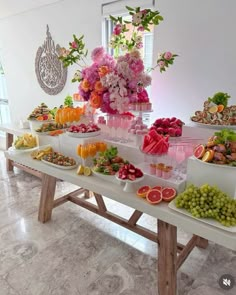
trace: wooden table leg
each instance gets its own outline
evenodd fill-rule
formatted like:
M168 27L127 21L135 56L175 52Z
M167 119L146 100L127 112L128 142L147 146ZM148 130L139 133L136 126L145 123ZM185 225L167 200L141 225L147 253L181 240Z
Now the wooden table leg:
M42 185L40 201L38 216L38 220L43 223L44 223L50 220L51 218L53 206L54 197L55 193L56 185L56 178L52 176L46 175L48 174L43 174L42 179Z
M158 236L159 240L158 251L158 295L177 295L177 229L176 227L158 219Z
M13 135L14 134L6 133L6 149L7 149L12 146L13 140ZM6 159L6 170L9 171L13 171L13 167L12 162L10 159Z
M196 244L197 247L205 249L208 247L208 240L201 237L198 237L198 240Z

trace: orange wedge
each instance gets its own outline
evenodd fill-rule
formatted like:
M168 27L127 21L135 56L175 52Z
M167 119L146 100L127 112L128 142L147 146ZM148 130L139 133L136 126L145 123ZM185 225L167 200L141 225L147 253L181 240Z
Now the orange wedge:
M211 162L214 156L214 151L213 150L210 150L206 151L206 152L202 158L202 161L205 162Z
M220 104L219 106L218 104L218 112L222 112L224 109L224 105Z

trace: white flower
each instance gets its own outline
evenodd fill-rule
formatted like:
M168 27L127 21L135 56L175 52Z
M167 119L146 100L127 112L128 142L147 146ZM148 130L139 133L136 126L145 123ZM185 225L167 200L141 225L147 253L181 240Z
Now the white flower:
M121 44L120 47L121 50L124 51L128 49L126 48L128 48L126 44Z
M74 75L73 79L78 80L82 79L82 76L80 71L78 70L77 70Z
M142 42L142 36L140 35L137 36L133 39L138 43Z
M135 24L140 24L141 23L142 13L140 12L135 14L132 16L132 23Z

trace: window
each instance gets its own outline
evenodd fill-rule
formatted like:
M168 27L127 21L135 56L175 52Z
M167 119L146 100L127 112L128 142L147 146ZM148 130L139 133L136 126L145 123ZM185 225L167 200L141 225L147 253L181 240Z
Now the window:
M8 102L6 85L6 81L4 71L2 66L0 62L0 124L9 123L10 121L10 116Z

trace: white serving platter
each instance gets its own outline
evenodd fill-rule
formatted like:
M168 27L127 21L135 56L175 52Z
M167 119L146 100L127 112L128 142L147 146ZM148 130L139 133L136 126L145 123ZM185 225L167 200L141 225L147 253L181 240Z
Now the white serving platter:
M71 137L80 138L87 138L97 136L101 134L101 130L98 131L85 133L79 133L78 131L78 133L66 131L66 134Z
M52 163L42 159L41 161L46 164L53 167L64 170L69 170L73 169L77 167L77 164L76 164L72 166L63 166Z
M112 183L115 179L115 175L107 175L94 171L94 169L92 169L92 173L99 178L104 180L107 181L112 181Z
M217 221L213 219L207 218L197 218L193 216L186 210L181 208L181 209L176 207L175 204L175 199L171 201L168 206L169 208L179 213L190 217L207 224L218 228L229 232L236 233L236 226L228 227L224 226Z
M216 169L219 168L226 168L226 167L231 169L235 169L236 167L236 166L234 166L223 164L218 164L207 162L202 161L202 160L197 158L194 156L193 156L195 160L196 160L204 165L215 167Z
M40 147L37 146L32 148L25 148L17 149L13 146L7 149L9 150L7 151L15 153L30 152L36 150Z
M236 125L218 125L208 124L197 122L195 122L190 119L191 123L192 123L197 126L200 127L202 127L210 129L236 129Z

